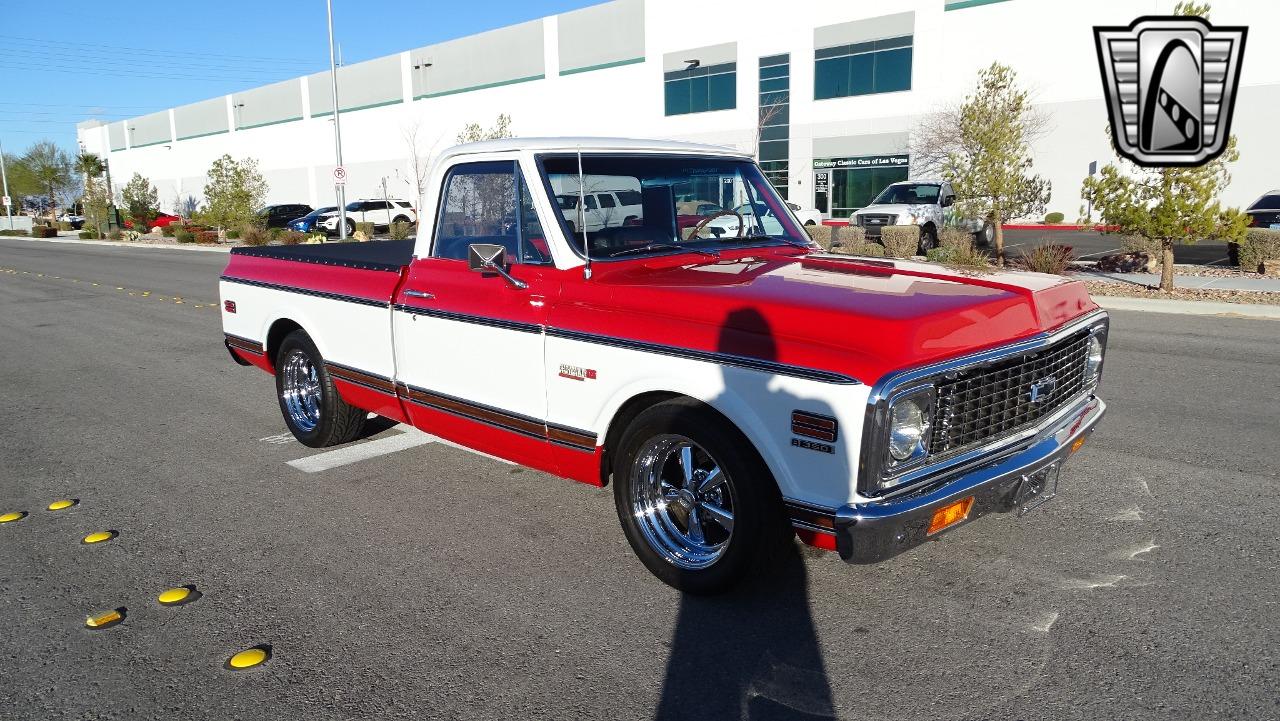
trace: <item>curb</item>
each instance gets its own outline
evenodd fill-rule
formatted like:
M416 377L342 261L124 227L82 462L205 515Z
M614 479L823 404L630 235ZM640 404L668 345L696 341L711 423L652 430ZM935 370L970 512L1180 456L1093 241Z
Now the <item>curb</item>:
M80 245L94 245L111 247L132 248L166 249L173 250L226 253L230 251L232 246L224 246L216 247L193 245L168 245L110 241L51 238L35 238L16 236L9 236L16 240L22 240L32 242L41 242Z
M1280 305L1252 304L1243 304L1209 301L1166 300L1092 295L1094 302L1105 309L1112 310L1151 312L1174 314L1229 317L1255 319L1280 320Z

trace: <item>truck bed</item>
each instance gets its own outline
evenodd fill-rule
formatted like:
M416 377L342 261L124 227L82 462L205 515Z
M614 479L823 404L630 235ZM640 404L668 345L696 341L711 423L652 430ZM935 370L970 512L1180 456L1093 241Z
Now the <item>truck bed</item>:
M363 270L398 272L411 261L415 241L411 239L386 241L327 243L310 245L246 246L232 248L231 253L237 255L342 267Z

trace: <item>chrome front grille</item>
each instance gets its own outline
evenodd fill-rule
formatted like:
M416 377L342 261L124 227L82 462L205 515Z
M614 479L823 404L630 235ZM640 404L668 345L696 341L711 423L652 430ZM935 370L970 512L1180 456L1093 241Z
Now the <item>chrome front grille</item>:
M866 227L872 227L877 228L889 225L894 225L897 219L897 215L889 214L861 214L859 217L859 225Z
M936 383L936 410L930 446L930 459L936 459L982 443L994 440L1030 426L1047 417L1081 394L1085 387L1085 371L1089 336L1087 332L1081 332L1040 350L946 376Z

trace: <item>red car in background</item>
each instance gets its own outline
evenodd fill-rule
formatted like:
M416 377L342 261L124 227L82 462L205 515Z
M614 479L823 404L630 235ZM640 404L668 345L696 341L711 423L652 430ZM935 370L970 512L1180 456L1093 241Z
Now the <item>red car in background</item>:
M180 216L161 213L157 215L155 219L149 224L148 230L156 228L162 228L174 223L183 221ZM126 228L131 230L135 229L135 223L129 219L124 219L121 224Z

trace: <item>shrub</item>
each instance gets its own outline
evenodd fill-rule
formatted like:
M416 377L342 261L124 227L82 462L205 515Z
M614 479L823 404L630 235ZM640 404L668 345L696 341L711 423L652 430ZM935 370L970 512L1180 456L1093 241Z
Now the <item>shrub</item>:
M1264 272L1262 265L1264 261L1280 261L1280 230L1275 230L1259 228L1251 228L1247 233L1245 238L1240 244L1239 254L1241 270L1252 272Z
M954 248L964 250L972 250L975 242L973 234L960 228L954 227L943 227L939 232L938 239L940 248Z
M137 231L133 230L126 230L122 232L122 240L127 241L137 241L143 234Z
M94 240L98 239L98 234L96 230L92 229L86 229L79 232L79 238L83 240Z
M323 233L315 233L308 236L305 242L307 244L324 244L327 240L327 236Z
M838 246L847 248L860 246L866 243L864 229L856 225L836 226L833 234L832 247Z
M920 239L920 229L913 225L895 225L882 228L882 240L887 257L902 258L909 258L915 256L919 247Z
M270 240L274 241L280 239L285 232L285 228L273 227L266 230L268 236Z
M30 231L30 237L41 238L49 238L56 237L58 233L57 229L50 226L40 225L42 226L33 226Z
M290 230L280 235L280 242L285 245L295 245L302 244L307 238L306 234L296 231Z
M812 240L818 244L824 250L830 250L832 246L833 230L832 226L820 225L807 225L803 227Z
M966 246L953 244L949 246L941 246L929 250L926 255L929 261L957 268L977 270L984 270L989 269L989 259L986 254L974 248L972 244Z
M58 231L70 231L74 229L70 223L65 221L58 221L57 226Z
M196 240L196 235L187 229L185 228L180 228L175 234L175 238L177 242L183 244L194 243Z
M244 227L240 234L242 243L249 246L263 246L268 244L271 239L270 235L263 229L256 226L250 225Z
M173 238L178 227L178 226L172 223L162 227L161 230L161 236Z
M107 235L107 239L113 241L119 241L123 239L123 232L118 229L114 229L109 231Z
M355 224L356 232L363 232L366 238L372 238L374 234L374 223L368 222L360 222Z
M405 222L395 222L390 227L389 233L392 240L402 240L408 238L412 229L412 224Z
M212 244L217 244L219 241L218 232L213 230L203 230L194 234L196 243L207 245Z
M7 229L0 229L0 236L27 236L28 234L27 230Z
M236 240L240 238L241 234L239 230L232 229L226 231L226 238L230 240Z
M864 243L866 242L852 245L833 247L832 252L840 254L867 257L885 257L885 247L875 243Z
M1044 223L1052 225L1055 224L1059 224L1063 222L1065 218L1064 214L1060 212L1051 212L1045 215Z
M1059 244L1042 244L1033 248L1030 252L1022 251L1017 263L1021 267L1030 271L1051 274L1061 275L1075 258L1072 247Z

